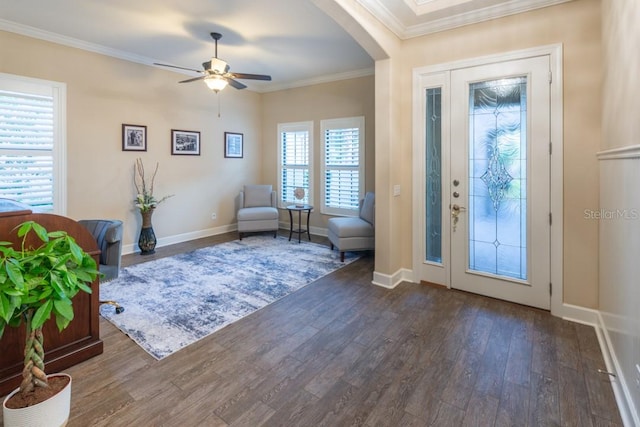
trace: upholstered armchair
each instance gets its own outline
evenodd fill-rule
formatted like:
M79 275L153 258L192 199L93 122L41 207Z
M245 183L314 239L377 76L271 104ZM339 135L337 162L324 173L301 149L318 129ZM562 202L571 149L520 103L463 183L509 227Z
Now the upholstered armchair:
M80 224L87 228L96 240L101 253L99 259L99 271L103 274L100 278L100 284L118 277L121 264L121 259L123 228L123 223L119 220L78 220ZM116 314L123 313L124 309L117 301L111 300L99 300L100 304L106 304L114 306Z
M101 253L99 259L99 270L104 276L101 277L100 282L108 281L117 278L119 273L121 262L122 241L123 231L123 223L119 220L78 220L80 224L87 228L96 240Z
M359 213L357 217L335 217L328 220L328 237L330 241L332 250L336 247L340 252L340 258L343 263L345 251L358 251L371 250L375 249L375 197L373 192L368 192L359 204Z
M244 190L240 192L237 215L238 229L239 239L242 240L243 233L252 232L256 232L273 231L275 239L279 225L279 216L277 208L277 194L272 189L272 185L245 185Z

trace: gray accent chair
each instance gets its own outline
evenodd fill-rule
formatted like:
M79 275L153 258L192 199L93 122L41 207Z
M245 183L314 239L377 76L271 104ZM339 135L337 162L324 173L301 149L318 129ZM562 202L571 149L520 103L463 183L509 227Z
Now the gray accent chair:
M123 223L119 220L78 220L80 224L87 228L96 240L101 253L99 259L99 271L105 275L100 278L100 282L105 282L117 278L118 276L121 264L122 239L123 235Z
M104 275L100 277L100 284L118 277L121 264L122 241L123 233L123 223L119 220L79 220L78 222L90 231L95 239L101 252L99 259L99 271ZM125 310L117 301L111 300L100 300L99 304L107 304L114 307L117 315L121 313Z
M272 189L272 185L245 185L243 190L239 195L239 207L237 213L237 218L239 239L242 240L243 233L256 232L274 231L274 238L277 237L277 233L279 226L279 213L277 209L277 194Z
M356 217L336 217L328 220L328 237L331 243L331 251L336 247L340 252L340 258L343 263L345 251L358 251L371 250L375 249L375 196L373 192L368 192L359 204L359 215Z

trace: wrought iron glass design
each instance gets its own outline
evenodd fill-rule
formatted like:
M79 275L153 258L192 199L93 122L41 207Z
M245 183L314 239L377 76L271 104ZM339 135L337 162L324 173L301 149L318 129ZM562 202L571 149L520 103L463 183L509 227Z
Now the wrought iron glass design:
M469 268L476 271L519 279L527 280L527 87L526 76L470 84L469 97Z
M441 87L426 90L426 160L426 173L425 222L426 226L425 257L427 261L442 263L442 205L441 180Z

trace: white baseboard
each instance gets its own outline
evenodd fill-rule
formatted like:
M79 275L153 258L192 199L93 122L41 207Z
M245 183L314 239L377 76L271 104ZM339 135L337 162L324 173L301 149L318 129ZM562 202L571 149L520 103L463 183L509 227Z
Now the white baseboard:
M212 236L234 231L237 231L237 223L228 225L201 230L162 238L159 238L155 247L161 247L193 240ZM123 255L139 252L139 248L136 242L132 244L123 245L122 252ZM315 227L310 227L311 234L327 237L327 228ZM280 229L289 230L290 228L289 222L280 222L279 225Z
M237 231L237 224L233 224L186 233L160 238L157 241L156 247L161 247L193 240L234 231ZM123 245L122 252L123 255L139 252L139 248L136 242L133 244Z
M625 380L624 373L620 366L613 346L600 311L569 304L562 304L561 308L553 314L566 320L587 325L594 327L606 367L606 371L615 374L615 377L610 377L610 380L614 394L623 422L626 427L640 426L640 420L627 386L630 382Z
M394 273L390 275L385 274L374 271L373 276L372 284L383 287L388 289L392 289L396 287L400 282L406 281L413 282L413 271L411 270L402 268L398 270Z
M597 323L595 327L603 356L606 366L606 370L615 374L616 376L611 378L611 383L616 401L625 427L640 426L640 419L639 415L629 391L628 384L633 384L633 380L628 382L620 365L607 329L602 316L598 310L597 315Z
M318 227L312 226L310 226L310 230L311 234L320 236L325 237L328 235L327 232L327 228ZM286 231L286 230L290 230L290 225L289 221L279 221L279 228ZM297 228L297 222L293 227ZM306 225L307 224L303 224L303 229Z
M236 231L239 225L234 223L213 228L208 228L204 230L193 231L188 233L178 234L171 236L159 238L156 244L156 248L172 245L206 237L214 236L232 231ZM122 246L122 255L132 254L141 251L137 243L130 243L132 244ZM312 235L327 237L327 229L320 227L310 227ZM281 230L289 230L290 226L289 221L280 221L279 226Z
M598 325L598 312L597 310L569 304L563 303L558 310L552 310L552 314L563 319L574 322L589 325L595 327Z
M328 235L328 229L326 228L310 226L311 234L312 234L324 237L327 237Z

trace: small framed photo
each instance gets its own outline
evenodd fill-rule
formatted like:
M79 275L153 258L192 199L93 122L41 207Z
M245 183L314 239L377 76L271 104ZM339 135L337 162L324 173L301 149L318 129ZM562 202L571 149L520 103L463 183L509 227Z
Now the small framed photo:
M225 152L224 156L227 158L243 158L243 133L224 132L225 140Z
M146 151L147 149L146 126L138 125L122 124L122 151Z
M171 155L200 155L200 132L195 131L175 130L171 130Z

